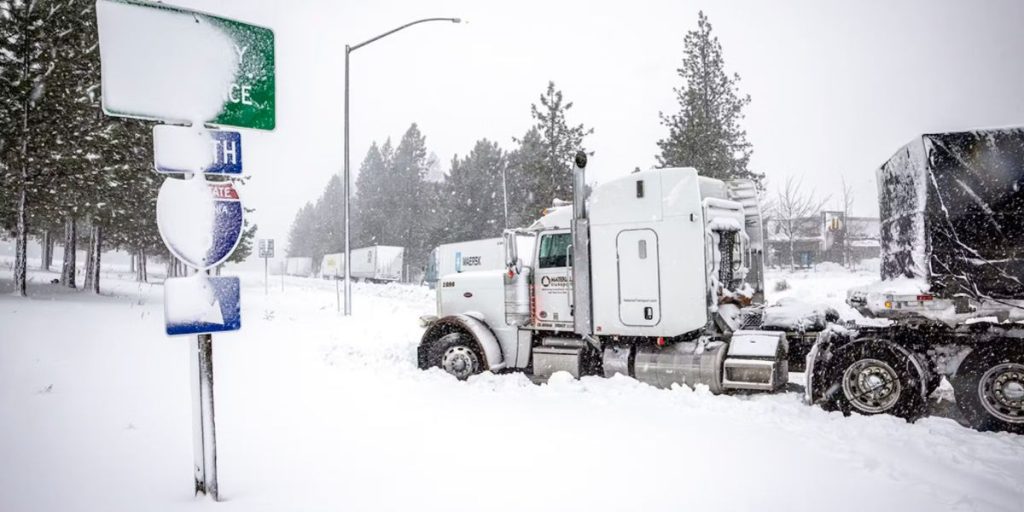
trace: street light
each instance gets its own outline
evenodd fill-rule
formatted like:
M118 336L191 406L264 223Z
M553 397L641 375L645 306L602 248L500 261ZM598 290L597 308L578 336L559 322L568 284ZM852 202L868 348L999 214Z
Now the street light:
M424 18L403 25L355 45L345 45L345 81L344 104L345 109L344 126L344 188L345 192L344 203L345 258L344 262L345 278L344 282L345 300L344 316L351 316L351 283L350 270L351 266L350 239L350 201L351 197L350 188L349 113L349 78L350 74L349 57L352 52L360 48L399 31L417 24L434 21L446 21L454 23L461 23L461 18Z

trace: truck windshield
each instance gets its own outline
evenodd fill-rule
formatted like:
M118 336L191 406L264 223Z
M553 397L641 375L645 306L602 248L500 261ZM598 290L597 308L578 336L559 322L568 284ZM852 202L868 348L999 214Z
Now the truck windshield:
M567 262L568 248L571 243L571 233L561 233L559 234L544 235L541 240L538 264L540 268L548 268L567 267Z

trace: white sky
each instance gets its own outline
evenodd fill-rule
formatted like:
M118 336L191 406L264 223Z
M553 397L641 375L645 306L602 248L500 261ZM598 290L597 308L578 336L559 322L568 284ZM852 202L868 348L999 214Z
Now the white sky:
M176 0L171 3L267 26L275 31L277 50L277 129L270 133L245 133L246 169L253 177L242 200L256 211L261 236L284 240L297 208L318 197L329 176L342 170L344 47L420 17L462 17L467 24L434 23L418 25L352 53L352 165L354 174L371 142L391 136L395 143L414 120L446 169L453 154L466 154L480 137L496 140L506 148L531 125L529 110L550 79L575 103L569 119L595 129L586 146L596 152L588 169L590 181L601 181L655 164L656 141L668 132L659 124L658 111L673 112L684 33L695 27L697 9L705 9L721 42L728 71L741 74L741 90L753 98L744 123L754 150L750 168L767 173L770 193L789 176L802 177L807 187L838 200L841 174L855 187L857 215L877 215L874 169L917 133L1024 124L1024 29L1024 2L1017 0L963 1L707 1L563 2L520 0L513 2L396 0L367 2L252 0Z

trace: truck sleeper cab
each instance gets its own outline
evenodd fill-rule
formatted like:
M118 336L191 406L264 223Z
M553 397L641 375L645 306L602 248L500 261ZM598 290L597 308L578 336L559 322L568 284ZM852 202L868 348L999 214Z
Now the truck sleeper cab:
M747 283L750 267L761 260L744 228L748 223L761 226L756 201L747 206L730 198L730 186L720 181L701 178L693 168L669 168L634 173L595 188L588 205L577 195L571 207L559 206L526 229L505 233L506 270L442 275L438 288L438 317L426 330L419 348L420 367L438 366L462 379L480 370L524 370L541 379L559 370L575 375L623 373L658 386L706 384L717 392L726 389L778 389L787 381L786 340L778 333L738 330L736 303L749 302L762 283ZM520 256L516 239L525 235L534 237L533 252ZM577 167L576 190L583 190L583 166Z

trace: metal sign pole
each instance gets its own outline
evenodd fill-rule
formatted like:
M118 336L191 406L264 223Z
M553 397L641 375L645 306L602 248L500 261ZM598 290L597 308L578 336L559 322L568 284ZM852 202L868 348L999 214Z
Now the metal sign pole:
M216 502L219 498L217 476L216 435L214 409L212 343L212 334L199 334L192 349L193 403L194 462L194 488L196 494L202 493L211 496Z
M265 255L264 254L265 266L265 295L269 295L269 275L268 262L269 258Z

